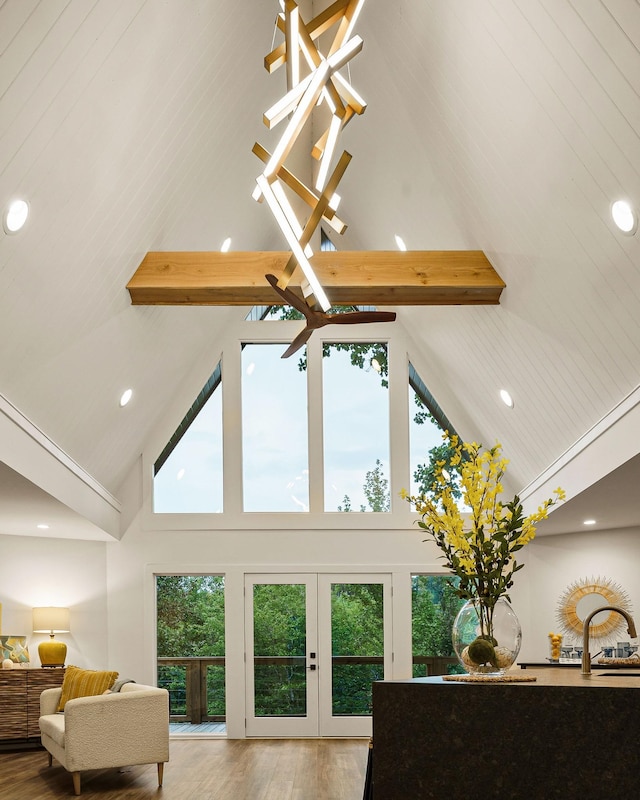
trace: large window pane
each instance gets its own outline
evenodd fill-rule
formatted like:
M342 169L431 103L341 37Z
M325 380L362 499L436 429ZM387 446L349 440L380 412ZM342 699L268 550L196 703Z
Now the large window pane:
M454 588L458 578L442 575L412 575L412 621L413 673L414 677L462 672L451 641L451 633L454 620L463 602L455 593Z
M195 724L225 721L225 628L224 575L189 576L185 575L156 576L158 685L169 690L171 721Z
M408 385L409 416L410 462L410 472L411 478L410 491L411 495L415 496L420 494L431 463L430 452L433 448L442 446L443 442L442 437L443 433L442 429L436 422L411 385Z
M242 428L243 450L243 507L245 511L308 511L308 456L306 372L299 370L297 358L282 359L283 344L246 344L242 353Z
M389 400L386 376L387 346L382 343L325 345L323 352L323 406L325 511L390 511L389 470Z

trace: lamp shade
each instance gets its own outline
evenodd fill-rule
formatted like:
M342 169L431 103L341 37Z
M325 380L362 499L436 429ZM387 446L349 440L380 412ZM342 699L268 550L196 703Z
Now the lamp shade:
M37 607L33 609L33 631L37 633L66 633L70 631L69 622L69 609L62 607Z

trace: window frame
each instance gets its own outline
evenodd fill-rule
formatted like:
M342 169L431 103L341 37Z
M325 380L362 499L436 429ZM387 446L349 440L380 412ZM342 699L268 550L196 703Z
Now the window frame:
M179 396L156 429L142 455L142 478L143 508L141 524L143 530L313 530L398 530L411 528L416 518L415 510L399 496L400 490L410 486L409 415L407 392L410 361L419 372L421 365L411 352L416 349L400 322L342 326L327 326L314 332L307 344L308 364L317 363L317 368L307 370L309 474L309 512L273 512L243 511L242 504L241 357L242 343L282 343L284 348L300 330L302 322L285 320L251 321L242 319L227 327L222 340L222 348L203 356L191 380L180 387ZM367 343L377 341L387 343L389 356L389 440L391 510L387 512L348 513L336 511L324 511L322 411L322 348L324 343L346 342ZM223 449L224 500L222 513L153 513L153 466L219 360L222 364Z

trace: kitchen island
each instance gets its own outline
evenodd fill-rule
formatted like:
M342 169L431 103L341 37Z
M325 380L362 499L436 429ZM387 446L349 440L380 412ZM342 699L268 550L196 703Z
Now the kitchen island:
M373 683L373 800L548 800L555 797L588 800L610 796L640 797L640 772L637 767L637 755L640 744L640 674L595 669L589 677L576 670L546 668L507 673L507 677L519 682L452 682L439 677Z

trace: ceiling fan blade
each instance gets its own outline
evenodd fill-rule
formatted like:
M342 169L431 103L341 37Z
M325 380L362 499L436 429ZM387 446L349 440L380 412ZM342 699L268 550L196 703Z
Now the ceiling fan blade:
M307 317L309 316L310 308L303 299L287 288L283 289L278 286L278 279L272 274L266 274L265 277L275 291L291 306Z
M313 332L313 328L305 327L294 339L291 344L282 355L281 358L288 358L303 346L308 340Z
M343 314L338 314L328 315L325 324L357 324L377 322L391 322L396 320L396 312L377 311L361 312L355 312L347 312Z

